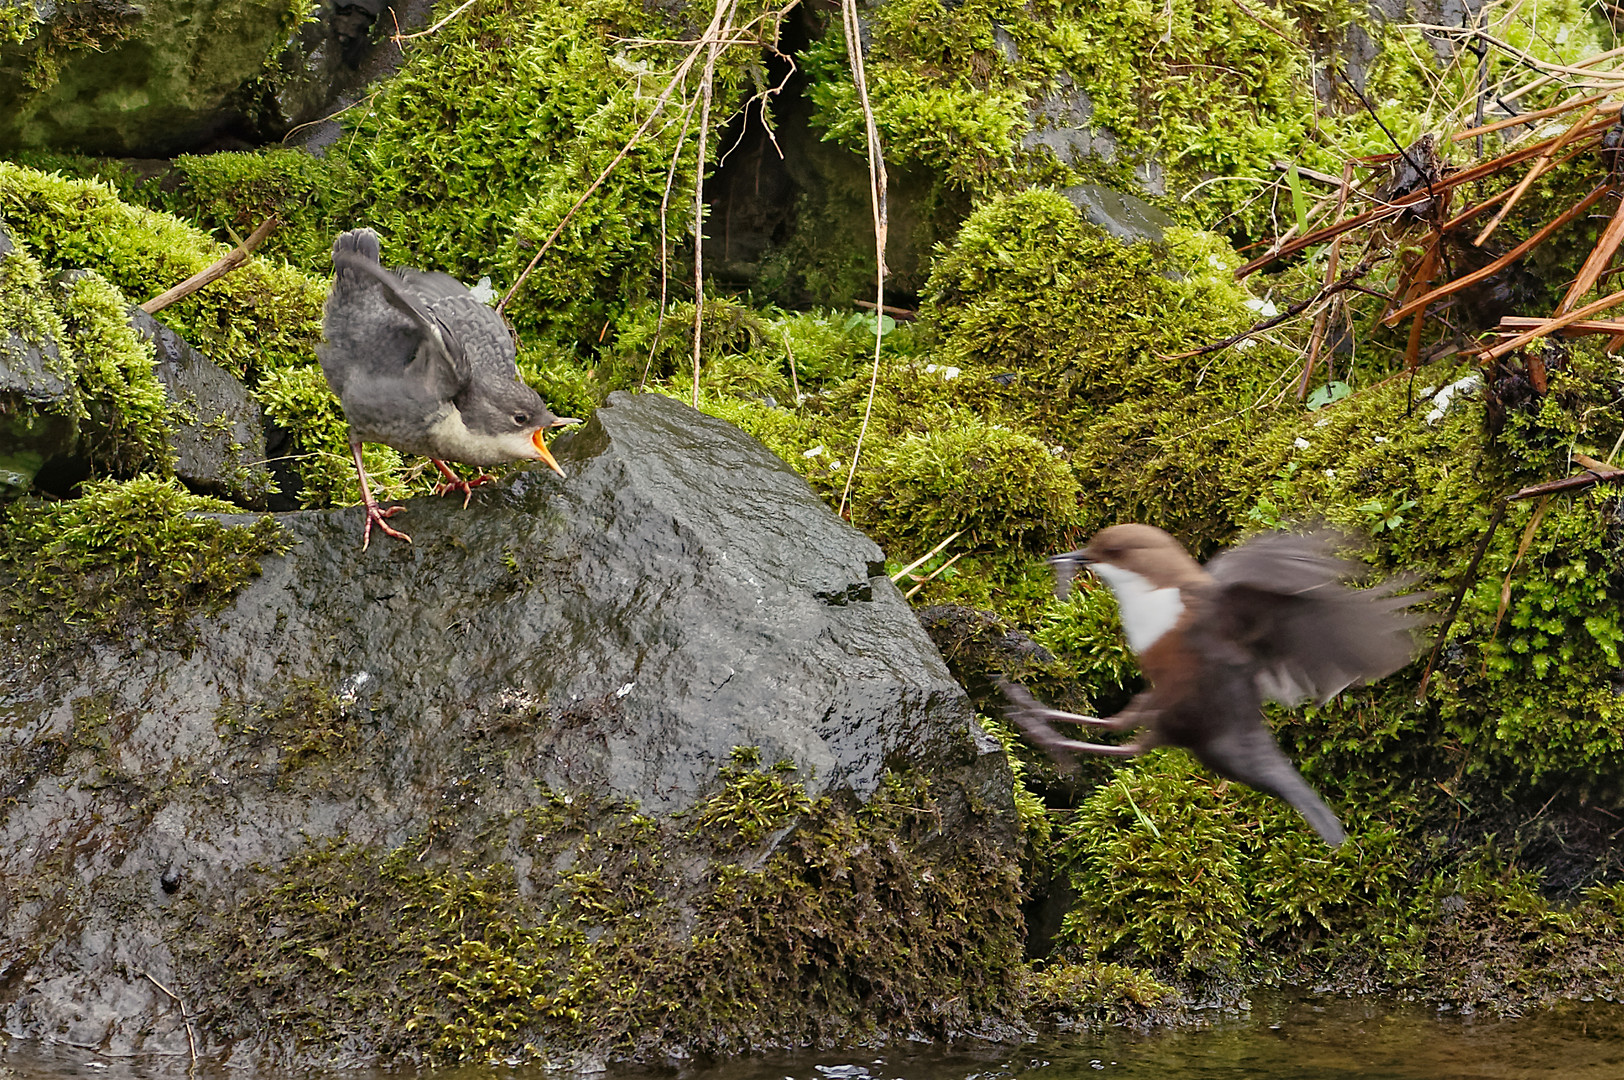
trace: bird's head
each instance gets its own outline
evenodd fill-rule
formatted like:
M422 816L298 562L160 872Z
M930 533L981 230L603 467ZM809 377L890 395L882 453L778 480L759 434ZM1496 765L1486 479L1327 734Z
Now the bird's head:
M1132 523L1112 526L1098 532L1084 548L1056 556L1050 559L1063 586L1078 569L1087 569L1095 573L1115 589L1129 581L1140 581L1152 589L1173 588L1206 578L1200 566L1171 535L1154 526Z
M459 459L475 464L493 464L505 461L533 460L543 462L561 477L565 475L545 442L545 434L556 428L581 423L578 419L556 416L530 386L515 378L512 385L496 390L486 387L477 399L460 403L461 419L467 430L481 445L479 452L487 460Z

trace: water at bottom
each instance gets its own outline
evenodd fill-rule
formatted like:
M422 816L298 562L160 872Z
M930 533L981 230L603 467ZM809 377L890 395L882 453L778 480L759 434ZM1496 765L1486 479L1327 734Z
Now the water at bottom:
M423 1080L1014 1080L1077 1080L1099 1076L1130 1080L1407 1080L1624 1080L1624 1005L1576 1002L1513 1019L1466 1016L1375 998L1352 998L1284 990L1255 993L1248 1012L1214 1011L1199 1026L1141 1034L1121 1029L1013 1043L957 1042L949 1045L903 1044L867 1050L775 1054L665 1067L616 1065L588 1077L536 1067L463 1067L419 1073ZM241 1071L205 1066L189 1072L186 1062L115 1060L82 1050L17 1043L0 1053L0 1079L9 1067L18 1080L62 1080L95 1076L99 1080L166 1080L183 1075L206 1080L372 1080L415 1074L398 1072Z

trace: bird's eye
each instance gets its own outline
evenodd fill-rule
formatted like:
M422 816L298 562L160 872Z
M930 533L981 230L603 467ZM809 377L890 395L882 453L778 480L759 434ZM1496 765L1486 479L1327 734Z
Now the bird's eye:
M513 414L512 419L516 425L522 427L527 425L530 421L530 416L526 413L521 412Z

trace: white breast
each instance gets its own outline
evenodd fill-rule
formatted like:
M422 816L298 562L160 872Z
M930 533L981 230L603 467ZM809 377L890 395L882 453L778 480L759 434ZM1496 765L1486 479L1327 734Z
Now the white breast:
M1138 573L1104 563L1095 563L1092 567L1111 587L1117 599L1122 624L1131 648L1141 655L1177 622L1184 609L1180 591L1175 587L1154 588L1149 581Z

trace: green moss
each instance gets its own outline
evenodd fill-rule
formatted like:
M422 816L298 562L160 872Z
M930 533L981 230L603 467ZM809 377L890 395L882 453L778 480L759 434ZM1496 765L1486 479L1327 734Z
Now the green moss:
M37 32L38 21L32 0L12 0L4 8L0 8L0 43L19 45L25 42Z
M1148 972L1123 965L1106 963L1053 963L1032 976L1028 984L1028 1008L1040 1016L1083 1017L1098 1020L1117 1021L1146 1009L1175 1002L1179 999L1178 990L1159 981Z
M0 161L0 221L48 267L90 267L137 302L151 298L210 265L230 250L170 216L124 204L108 184L74 180ZM320 332L320 311L325 285L283 265L256 258L224 278L165 309L164 320L218 365L240 374L311 363Z
M692 1053L909 1031L938 1033L1011 1010L1020 982L1015 871L1003 858L974 844L940 845L930 787L914 777L892 776L863 808L806 794L781 767L761 771L747 751L726 768L715 793L681 818L657 819L578 795L541 792L529 811L480 823L463 818L464 832L443 845L421 840L390 851L314 842L277 868L264 867L237 912L199 913L208 931L178 944L218 1006L208 1022L227 1029L237 1018L269 1023L279 1037L328 1048L341 1041L388 1057L485 1060L513 1056L557 1060L573 1055L680 1046ZM517 832L527 859L522 871L492 860L485 845Z
M170 443L175 421L166 391L154 375L154 346L135 332L127 317L128 302L120 291L92 271L71 279L64 288L64 335L58 342L72 359L83 408L88 418L81 447L94 472L124 476L143 471L165 474L173 472L174 456Z
M106 628L133 616L156 628L175 626L195 612L213 613L229 602L235 591L259 572L259 558L277 549L279 530L268 517L250 526L229 525L207 515L234 512L229 504L188 494L176 481L141 477L132 480L88 482L80 499L57 503L28 498L5 506L5 527L0 540L0 589L5 619L40 624L41 617L54 616L67 623Z
M889 546L931 545L955 532L965 532L965 547L994 542L1035 552L1050 551L1077 521L1078 484L1069 466L1037 437L961 414L935 417L935 428L872 444L860 484L861 512L853 517Z

